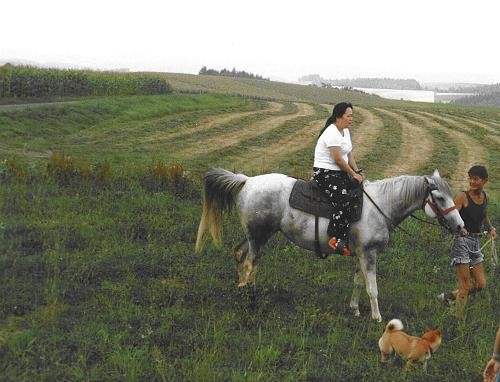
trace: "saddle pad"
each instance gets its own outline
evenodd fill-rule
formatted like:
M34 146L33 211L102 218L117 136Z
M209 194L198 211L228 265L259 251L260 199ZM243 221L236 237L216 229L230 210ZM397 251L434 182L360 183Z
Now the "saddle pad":
M307 213L327 218L331 218L333 214L333 208L329 199L317 186L315 182L311 181L307 182L301 179L297 179L292 189L289 199L289 203L291 207Z
M333 207L329 199L318 187L314 181L305 181L301 179L297 179L292 189L289 199L289 203L291 207L310 214L320 216L320 217L331 218L333 214ZM363 202L363 187L359 186L350 191L349 195L351 199L351 215L350 222L357 222L361 217Z

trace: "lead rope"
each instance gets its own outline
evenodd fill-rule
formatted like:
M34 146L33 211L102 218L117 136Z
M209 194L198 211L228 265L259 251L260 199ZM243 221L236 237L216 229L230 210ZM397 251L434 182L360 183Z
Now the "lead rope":
M494 269L498 266L498 259L496 249L496 245L495 240L494 240L490 237L488 241L486 241L480 249L481 252L488 244L491 244L491 259L490 257L491 264Z

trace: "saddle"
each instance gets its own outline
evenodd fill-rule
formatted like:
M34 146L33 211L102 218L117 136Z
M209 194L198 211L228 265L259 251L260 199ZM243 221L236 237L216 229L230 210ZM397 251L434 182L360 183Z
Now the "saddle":
M329 198L324 193L313 180L305 181L301 179L297 179L292 189L289 199L289 203L291 207L310 214L313 215L330 219L332 217L334 210ZM351 190L348 194L351 200L351 211L350 222L357 222L361 217L363 202L363 188L361 183L360 185Z
M320 247L318 227L319 223L319 217L331 218L333 214L334 210L329 198L324 193L313 180L305 181L301 179L297 179L292 189L289 199L289 203L291 207L315 216L315 252L318 257L325 259L329 254L323 255ZM351 214L350 218L351 222L356 222L361 218L363 199L363 188L361 183L358 186L353 188L349 193L351 201Z

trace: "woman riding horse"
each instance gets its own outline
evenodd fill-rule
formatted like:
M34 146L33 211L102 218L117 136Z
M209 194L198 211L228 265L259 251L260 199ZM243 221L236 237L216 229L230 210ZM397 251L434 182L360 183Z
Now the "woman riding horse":
M333 207L333 213L328 228L328 234L331 238L328 243L338 254L350 255L347 238L350 224L351 212L351 201L350 194L355 182L361 183L364 178L357 166L354 156L349 128L352 124L353 118L353 105L342 101L334 106L332 114L327 120L323 129L319 134L315 149L313 172L313 179L329 198Z

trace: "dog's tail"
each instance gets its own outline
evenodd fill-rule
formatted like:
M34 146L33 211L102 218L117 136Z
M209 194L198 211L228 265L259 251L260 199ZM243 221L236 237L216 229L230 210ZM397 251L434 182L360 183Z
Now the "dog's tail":
M401 330L403 329L403 325L400 319L393 319L387 323L385 330L387 332Z

